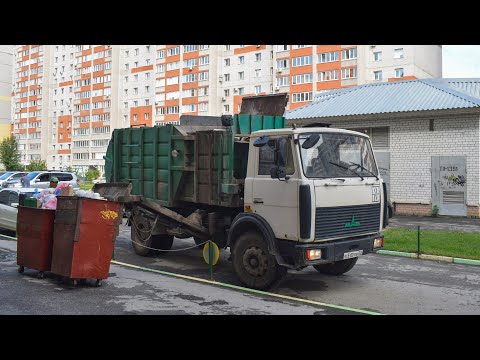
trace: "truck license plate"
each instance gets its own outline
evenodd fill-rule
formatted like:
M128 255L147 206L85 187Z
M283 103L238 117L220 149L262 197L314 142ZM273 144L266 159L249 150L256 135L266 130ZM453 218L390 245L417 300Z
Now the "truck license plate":
M355 251L344 253L343 259L347 259L357 257L363 254L363 250L357 250L359 251Z

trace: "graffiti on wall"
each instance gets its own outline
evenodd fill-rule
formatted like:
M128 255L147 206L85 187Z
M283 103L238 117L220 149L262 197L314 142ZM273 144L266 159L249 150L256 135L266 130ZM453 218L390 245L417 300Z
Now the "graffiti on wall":
M466 179L464 175L458 175L451 173L453 174L447 175L443 175L442 180L446 181L446 186L449 187L461 186L463 188L466 183Z

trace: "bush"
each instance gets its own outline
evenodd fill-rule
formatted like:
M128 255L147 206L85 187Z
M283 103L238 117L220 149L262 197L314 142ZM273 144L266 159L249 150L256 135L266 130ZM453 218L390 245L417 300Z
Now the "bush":
M93 167L92 167L86 172L85 176L87 180L87 181L91 181L99 177L100 177L100 172L97 168Z
M43 171L47 170L47 165L45 160L41 160L37 161L31 161L29 165L26 166L26 170L29 171Z
M24 166L20 162L20 154L18 151L18 143L14 137L4 138L0 145L0 162L4 164L6 171L10 171L23 170Z

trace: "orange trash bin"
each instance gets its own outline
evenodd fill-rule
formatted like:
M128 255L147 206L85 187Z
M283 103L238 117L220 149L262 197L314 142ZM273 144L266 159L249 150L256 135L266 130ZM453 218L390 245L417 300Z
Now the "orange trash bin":
M58 196L54 230L54 234L51 269L52 273L72 279L75 286L79 279L97 279L97 286L101 285L101 280L108 278L109 269L114 247L114 242L118 233L118 228L122 218L122 204L117 202L67 196Z
M17 263L19 272L23 273L25 267L38 270L38 277L43 278L45 271L49 271L51 266L54 226L55 210L34 208L21 206L18 206L17 221Z

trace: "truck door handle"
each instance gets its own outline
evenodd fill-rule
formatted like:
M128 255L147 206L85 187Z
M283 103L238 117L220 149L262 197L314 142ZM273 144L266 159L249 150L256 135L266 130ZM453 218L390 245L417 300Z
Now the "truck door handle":
M263 201L263 199L259 198L254 198L253 202L256 204L261 204L265 203Z

